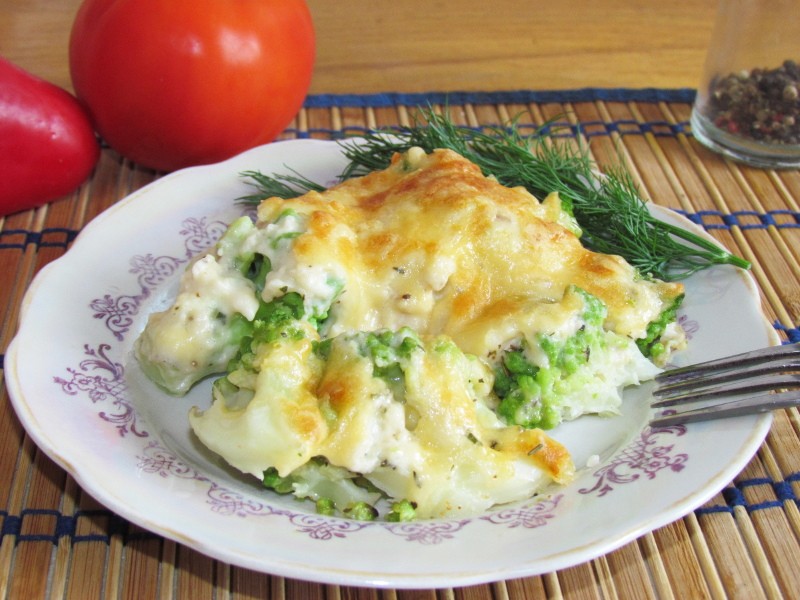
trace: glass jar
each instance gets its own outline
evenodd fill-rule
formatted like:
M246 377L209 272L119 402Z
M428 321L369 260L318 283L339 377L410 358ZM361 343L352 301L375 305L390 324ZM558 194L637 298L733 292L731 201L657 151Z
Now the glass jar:
M800 2L796 0L720 0L702 77L691 115L692 130L696 139L713 150L753 166L772 168L800 168L800 38Z

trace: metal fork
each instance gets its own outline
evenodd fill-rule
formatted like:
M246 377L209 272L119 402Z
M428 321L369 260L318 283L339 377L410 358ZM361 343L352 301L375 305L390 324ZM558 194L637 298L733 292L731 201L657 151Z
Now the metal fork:
M656 386L653 393L656 398L651 407L658 409L668 409L655 416L650 422L651 428L728 417L767 412L777 409L800 405L800 343L765 348L728 357L664 371L655 378Z

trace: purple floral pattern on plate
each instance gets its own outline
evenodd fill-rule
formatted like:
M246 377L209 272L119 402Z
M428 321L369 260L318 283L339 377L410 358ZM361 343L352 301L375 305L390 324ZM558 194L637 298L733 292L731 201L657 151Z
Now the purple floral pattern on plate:
M596 494L602 497L614 490L614 485L623 485L637 481L643 477L653 479L664 469L676 472L682 470L689 458L687 454L674 452L674 444L665 444L664 442L675 436L683 436L686 432L686 428L683 424L669 427L657 428L645 427L636 440L618 453L606 464L594 472L594 476L597 480L593 487L579 489L580 494Z
M691 340L693 336L698 332L700 327L698 322L689 318L689 317L684 314L679 314L677 320L678 323L682 328L686 336L687 340Z
M473 521L470 519L463 519L461 520L442 520L418 521L396 524L387 525L386 528L393 534L410 542L415 542L424 545L435 545L454 538L456 533Z
M254 516L282 516L288 518L299 532L307 534L311 539L324 541L336 538L343 538L348 534L362 529L373 524L343 519L333 519L311 514L295 512L277 508L241 494L219 484L182 461L157 441L151 441L144 449L137 466L142 472L154 474L164 478L175 477L192 480L208 485L207 502L214 513L241 517Z
M486 515L481 518L494 524L502 524L511 528L521 527L531 529L542 527L556 516L556 510L563 497L563 493L553 496L540 499L534 503L516 507L509 507Z
M336 518L325 517L320 515L301 513L295 513L283 510L281 514L288 516L291 523L296 526L298 532L307 534L310 539L321 541L328 541L334 539L341 539L346 537L350 534L360 531L375 524L368 522L361 522Z
M124 376L124 366L110 358L111 345L101 344L97 349L91 348L87 343L84 347L84 352L89 358L80 362L77 368L66 368L71 378L54 377L54 381L61 386L62 391L72 397L84 392L93 404L110 400L115 408L114 412L101 411L97 414L101 419L114 425L121 437L129 433L146 438L149 434L137 425L135 410L128 401L126 395L127 386Z
M243 517L251 515L275 514L272 508L255 500L247 498L213 481L182 461L157 441L152 441L146 445L138 459L138 467L141 472L155 474L164 478L174 477L193 480L209 485L207 492L207 501L212 511L219 514Z

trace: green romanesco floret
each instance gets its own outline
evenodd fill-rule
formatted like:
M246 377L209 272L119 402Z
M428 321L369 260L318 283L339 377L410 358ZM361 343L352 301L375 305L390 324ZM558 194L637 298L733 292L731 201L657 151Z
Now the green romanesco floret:
M244 216L233 221L215 246L215 254L255 284L256 292L260 295L263 290L266 277L272 267L270 257L254 250L253 238L263 234L248 216ZM277 240L285 236L285 233L279 233L270 241L270 247L275 248Z
M546 391L551 388L551 374L548 369L542 369L533 365L526 360L521 350L514 350L505 354L502 364L496 370L494 391L501 400L496 412L508 423L528 428L551 429L560 422L559 413L546 401L547 397Z
M290 208L283 211L264 227L256 226L249 217L240 217L231 224L215 246L214 251L221 261L244 276L252 282L259 297L264 290L267 277L272 269L272 260L281 261L283 254L290 251L292 241L305 233L306 224L304 216ZM344 282L329 273L326 279L326 285L330 291L329 296L312 301L313 309L307 309L305 318L318 328L327 317L330 306L344 289Z
M242 337L238 354L228 366L228 372L243 367L253 369L252 358L260 345L270 343L282 338L301 338L305 335L303 329L296 324L303 318L303 297L296 293L289 293L269 302L261 302L254 319L241 327L249 327L247 333Z
M550 367L558 369L562 374L571 375L588 362L593 346L602 345L600 338L603 332L603 324L607 315L607 309L604 303L598 298L579 288L575 287L573 291L583 297L584 309L581 315L583 325L571 336L564 340L558 340L548 335L539 335L539 345L547 356Z
M296 478L291 475L282 478L274 467L271 467L264 471L262 481L264 486L280 494L285 494L293 492L293 485L296 479Z
M259 297L264 287L264 283L272 265L269 257L254 251L248 242L258 229L249 217L244 216L232 222L226 231L217 243L215 251L221 260L227 261L236 270L252 282Z

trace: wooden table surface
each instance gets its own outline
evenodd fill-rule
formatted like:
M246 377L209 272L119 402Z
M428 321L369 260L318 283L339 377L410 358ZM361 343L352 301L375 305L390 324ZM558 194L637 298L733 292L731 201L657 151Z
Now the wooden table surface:
M318 55L311 93L423 92L437 90L566 89L580 87L697 87L716 6L714 0L564 0L545 2L538 0L458 0L403 0L393 3L371 0L309 0L318 39ZM68 33L80 0L0 0L0 55L60 86L70 88L67 60Z
M591 154L600 169L622 159L646 197L684 213L734 252L750 260L767 321L783 341L800 341L800 208L800 171L767 171L743 167L707 151L694 140L688 120L716 9L713 0L565 0L546 2L515 0L399 0L309 0L318 35L318 56L311 92L317 99L305 107L282 137L331 139L365 127L408 124L410 98L442 98L429 92L470 92L450 106L456 118L471 125L493 124L525 111L536 124L563 117L574 134L591 140ZM6 385L0 385L0 599L58 598L305 599L440 600L706 598L792 598L800 591L800 421L797 409L777 411L768 437L740 474L685 517L629 541L613 551L559 571L465 587L433 589L371 589L305 581L230 565L129 523L85 493L75 479L38 449L12 409ZM163 175L140 167L105 147L92 177L71 195L38 209L0 217L0 384L11 378L3 369L8 344L15 333L25 290L41 268L63 255L88 221L118 201ZM0 0L0 55L55 84L70 89L67 56L68 33L80 0ZM672 446L658 446L621 461L607 474L610 488L639 480L668 483L683 468L664 468ZM416 92L420 94L386 99L380 92ZM690 470L703 457L689 455L685 467ZM73 401L91 403L91 390Z

